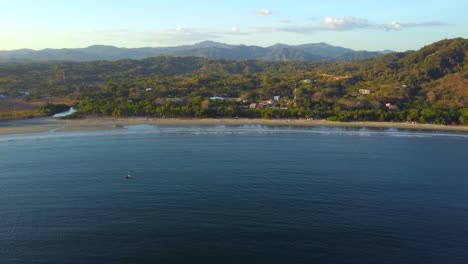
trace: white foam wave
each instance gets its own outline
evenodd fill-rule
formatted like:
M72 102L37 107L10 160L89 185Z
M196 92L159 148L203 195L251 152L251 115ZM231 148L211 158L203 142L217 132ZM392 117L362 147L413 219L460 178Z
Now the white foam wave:
M327 135L338 136L363 137L388 137L411 138L426 138L439 137L468 139L468 134L445 132L421 131L410 131L394 129L343 128L329 127L315 127L311 128L295 127L282 127L254 126L250 125L246 126L227 126L223 125L217 126L167 126L145 125L136 125L132 126L124 126L125 129L111 130L87 131L66 132L55 129L48 132L27 134L5 135L0 136L0 142L26 140L42 140L56 138L85 137L130 135L161 134L173 134L171 135L182 134L198 136L209 135L244 135L248 134L255 135L292 134Z
M68 111L60 113L58 113L52 116L55 118L58 118L68 116L73 114L77 112L77 110L73 107L71 107Z

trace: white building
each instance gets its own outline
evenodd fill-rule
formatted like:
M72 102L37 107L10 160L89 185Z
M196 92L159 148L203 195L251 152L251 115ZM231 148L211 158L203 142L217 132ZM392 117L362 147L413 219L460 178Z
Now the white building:
M367 95L371 94L371 90L369 89L360 89L359 88L358 93L362 95Z

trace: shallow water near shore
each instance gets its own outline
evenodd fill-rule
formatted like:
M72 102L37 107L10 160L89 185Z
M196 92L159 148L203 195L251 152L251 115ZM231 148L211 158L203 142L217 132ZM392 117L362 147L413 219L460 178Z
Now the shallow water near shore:
M128 135L129 136L143 134L153 134L157 135L168 134L187 134L191 135L208 134L214 135L219 134L295 134L304 134L313 135L315 134L345 136L359 136L363 137L367 136L380 137L452 137L468 139L468 134L461 132L435 131L424 130L389 128L344 127L322 126L309 127L305 126L279 126L252 124L247 125L243 124L239 125L164 125L142 124L134 125L121 125L110 128L100 130L68 131L63 131L63 127L49 129L48 131L36 133L14 134L0 135L0 141L31 140L58 138L87 137Z
M0 136L0 194L0 253L1 263L324 263L465 263L468 259L468 193L468 181L466 159L468 152L468 135L459 133L411 131L394 129L270 127L255 125L225 126L178 126L134 125L106 131L51 132ZM125 179L126 174L134 175L133 179Z

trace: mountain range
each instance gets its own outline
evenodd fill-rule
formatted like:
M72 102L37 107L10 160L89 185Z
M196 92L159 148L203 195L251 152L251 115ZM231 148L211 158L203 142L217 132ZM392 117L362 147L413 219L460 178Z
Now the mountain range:
M121 48L104 45L95 45L85 48L63 49L45 49L41 50L23 49L8 51L0 51L0 63L15 62L34 62L57 61L95 61L99 60L110 61L125 59L133 59L137 60L151 57L164 56L187 57L198 57L212 59L245 60L282 61L346 61L371 58L387 54L393 52L388 50L375 52L367 51L357 51L350 49L337 46L333 46L326 43L316 43L296 45L277 44L267 47L240 45L232 45L210 41L205 41L192 45L187 45L171 47Z

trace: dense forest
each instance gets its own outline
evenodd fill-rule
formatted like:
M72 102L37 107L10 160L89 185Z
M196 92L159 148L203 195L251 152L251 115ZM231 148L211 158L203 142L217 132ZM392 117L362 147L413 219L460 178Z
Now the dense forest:
M394 121L468 125L468 67L466 63L468 52L468 39L459 38L440 41L416 51L397 53L360 61L331 62L285 62L213 60L191 57L170 57L164 56L140 60L133 60L82 62L58 62L19 64L0 64L0 95L4 98L23 98L27 100L65 97L76 100L80 115L144 116L161 117L250 117L273 118L307 118L346 121ZM41 109L51 114L51 104Z

